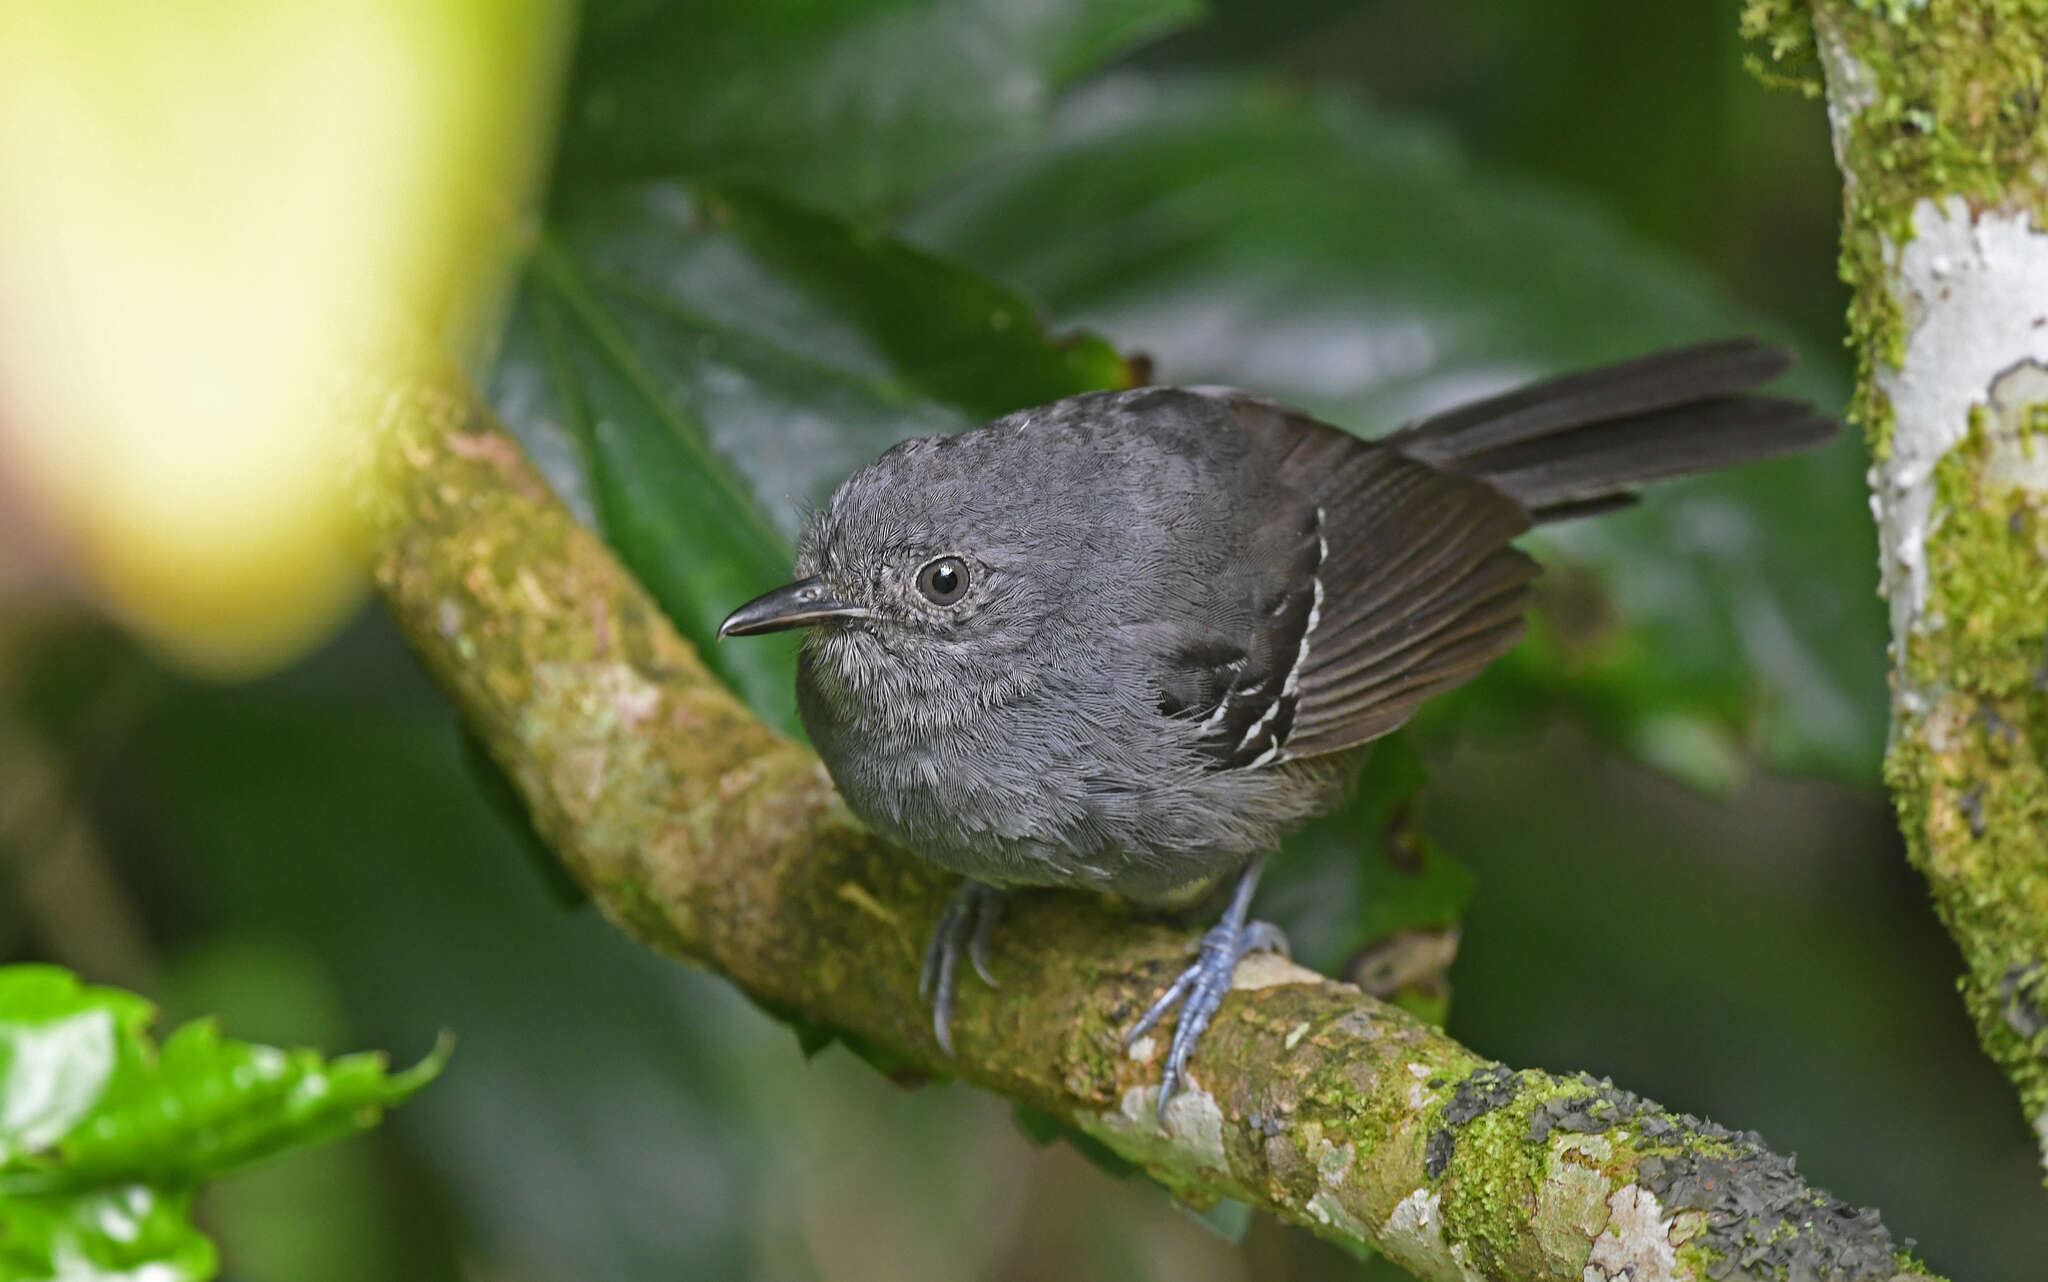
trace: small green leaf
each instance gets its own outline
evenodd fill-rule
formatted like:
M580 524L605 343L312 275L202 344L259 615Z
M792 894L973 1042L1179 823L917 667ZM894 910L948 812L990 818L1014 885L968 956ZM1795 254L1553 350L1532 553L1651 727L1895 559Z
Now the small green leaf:
M150 1282L202 1282L215 1276L218 1266L214 1245L192 1222L193 1189L164 1190L145 1182L130 1182L84 1192L40 1195L0 1195L0 1282L67 1282L71 1279L146 1279Z
M50 965L0 967L0 1279L72 1276L88 1268L111 1274L152 1266L169 1278L204 1278L213 1272L213 1250L188 1222L192 1196L209 1179L280 1152L365 1130L437 1075L451 1050L446 1041L414 1068L393 1074L380 1054L356 1054L325 1062L314 1051L286 1051L224 1039L209 1021L187 1024L159 1048L145 1034L153 1009L134 994L82 984L71 972Z

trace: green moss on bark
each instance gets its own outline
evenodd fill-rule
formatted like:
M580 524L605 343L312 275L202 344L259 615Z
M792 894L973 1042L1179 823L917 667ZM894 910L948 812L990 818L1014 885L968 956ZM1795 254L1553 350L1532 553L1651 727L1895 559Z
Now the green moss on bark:
M1994 464L1996 446L1985 430L1989 411L1980 405L1972 410L1969 436L1937 465L1935 482L1940 525L1927 539L1928 576L1933 589L1924 633L1916 638L1906 657L1908 675L1916 686L1938 685L1966 673L1971 690L1989 699L2015 699L2014 715L2032 716L2048 653L2048 493L2002 480Z
M1906 710L1885 764L1912 860L1929 880L1941 918L1961 946L1968 970L1961 988L1985 1049L2013 1081L2028 1119L2048 1114L2048 1063L2040 1037L2009 1013L2008 978L2048 964L2048 695L2048 493L2002 481L1993 463L2002 445L1979 406L1966 441L1941 461L1935 475L1941 526L1927 540L1931 593L1927 626L1912 637L1905 663L1906 679L1925 701Z
M1795 90L1808 97L1819 97L1824 89L1809 0L1749 0L1740 13L1740 33L1752 46L1744 61L1749 71L1768 86Z
M2048 0L1932 0L1920 5L1874 5L1818 0L1810 6L1813 46L1826 72L1837 154L1845 173L1842 276L1853 288L1849 336L1859 364L1858 392L1851 408L1879 460L1888 455L1893 411L1874 378L1880 366L1896 369L1904 357L1906 317L1887 280L1893 254L1912 236L1913 210L1925 198L1959 195L1976 208L2030 209L2048 227L2047 119L2042 96L2048 89ZM1756 19L1796 51L1799 22L1790 0L1759 0Z
M1844 173L1843 275L1854 291L1848 326L1860 369L1854 409L1887 484L1911 489L1924 483L1915 454L1932 462L1933 510L1924 520L1908 512L1889 518L1887 557L1924 566L1925 597L1895 611L1895 727L1886 769L1909 848L1969 966L1962 989L1985 1048L2013 1080L2029 1119L2048 1119L2048 1063L2022 978L2048 972L2048 539L2048 473L2030 462L2048 404L2048 370L2035 380L2022 359L1987 386L1963 388L1969 422L1901 422L1891 397L1915 327L1948 300L1947 287L1917 295L1901 277L1902 254L1924 209L1973 220L2029 215L2036 231L2048 226L2048 0L1813 0L1812 46L1825 73L1836 152ZM1759 0L1744 20L1792 59L1802 50L1799 18L1787 0ZM1952 378L1936 354L1910 373L1917 380ZM1905 439L1917 447L1898 476L1884 472Z

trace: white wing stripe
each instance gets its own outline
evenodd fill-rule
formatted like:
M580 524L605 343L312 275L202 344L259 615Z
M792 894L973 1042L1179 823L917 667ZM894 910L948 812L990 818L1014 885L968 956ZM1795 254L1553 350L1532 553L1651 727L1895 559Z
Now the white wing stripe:
M1319 504L1315 510L1318 553L1311 577L1312 603L1295 657L1284 679L1280 693L1247 730L1237 745L1238 751L1247 748L1278 712L1283 702L1296 697L1300 676L1310 652L1311 640L1319 620L1325 592L1320 577L1320 569L1327 556L1327 537L1324 527L1324 510ZM1279 754L1282 744L1276 740L1267 751L1249 764L1254 767L1265 764ZM1227 696L1218 709L1219 714L1228 703Z

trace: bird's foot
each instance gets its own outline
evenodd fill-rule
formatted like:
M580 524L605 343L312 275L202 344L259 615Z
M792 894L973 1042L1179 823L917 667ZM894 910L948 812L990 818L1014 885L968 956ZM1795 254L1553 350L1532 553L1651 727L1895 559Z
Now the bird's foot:
M919 995L932 1006L934 1032L941 1049L949 1056L953 1054L950 1026L954 1005L958 962L964 951L976 973L991 987L998 987L987 966L987 952L991 934L1001 915L1004 892L971 880L962 883L944 910L933 931L924 956Z
M1264 921L1243 921L1242 913L1231 914L1204 935L1196 961L1183 970L1166 992L1146 1011L1124 1039L1128 1048L1178 1005L1179 1015L1162 1074L1157 1110L1163 1125L1166 1107L1184 1082L1188 1060L1233 983L1236 964L1247 954L1261 950L1287 955L1288 941L1278 927Z

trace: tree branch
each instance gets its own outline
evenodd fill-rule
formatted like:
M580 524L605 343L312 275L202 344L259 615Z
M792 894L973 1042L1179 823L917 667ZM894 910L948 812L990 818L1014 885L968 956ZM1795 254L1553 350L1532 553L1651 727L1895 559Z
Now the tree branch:
M1675 1115L1601 1081L1505 1069L1397 1009L1273 957L1247 959L1163 1131L1153 1121L1160 1043L1122 1052L1118 1034L1187 960L1190 934L1126 918L1080 893L1021 896L1005 919L992 964L1003 987L970 989L955 1020L956 1059L938 1053L916 985L921 945L949 889L935 872L870 835L847 813L810 752L768 730L718 684L641 588L553 496L513 442L454 381L428 378L382 400L386 445L367 493L377 514L376 580L399 625L525 799L539 832L614 921L655 948L719 971L765 1005L829 1027L908 1066L900 1075L953 1074L1067 1121L1197 1205L1238 1198L1354 1248L1367 1243L1431 1282L1816 1276L1849 1281L1931 1278L1898 1249L1877 1218L1813 1191L1755 1137Z
M1835 151L1845 179L1844 275L1855 290L1850 319L1860 367L1856 416L1867 430L1875 465L1870 473L1893 636L1893 731L1886 766L1911 858L1930 881L1937 907L1969 966L1962 990L1985 1049L2013 1081L2048 1162L2048 438L2048 152L2048 0L1815 0L1809 44L1824 74ZM1796 29L1773 48L1797 49Z

